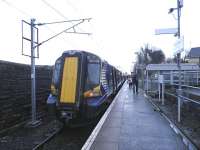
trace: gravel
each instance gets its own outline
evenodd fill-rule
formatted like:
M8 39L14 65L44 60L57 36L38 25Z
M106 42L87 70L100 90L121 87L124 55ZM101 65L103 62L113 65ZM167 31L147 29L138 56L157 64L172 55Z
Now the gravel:
M62 124L59 122L55 120L47 121L48 120L43 120L40 126L34 128L26 126L21 127L7 133L6 136L1 136L0 139L0 149L3 150L28 150L32 149L38 144L42 141L44 140L51 134L57 130L62 127Z

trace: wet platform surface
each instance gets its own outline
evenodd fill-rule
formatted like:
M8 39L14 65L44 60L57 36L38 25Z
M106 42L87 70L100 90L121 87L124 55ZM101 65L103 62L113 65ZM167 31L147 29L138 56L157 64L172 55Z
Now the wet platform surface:
M154 111L153 106L144 98L143 94L139 93L138 95L133 94L132 88L130 90L126 82L119 92L115 99L111 109L109 114L108 112L104 123L99 123L96 128L99 128L99 131L97 131L96 136L93 136L93 139L88 140L86 143L90 143L89 146L85 146L85 149L96 150L182 150L186 149L186 148L180 137L173 131L169 124L158 112Z

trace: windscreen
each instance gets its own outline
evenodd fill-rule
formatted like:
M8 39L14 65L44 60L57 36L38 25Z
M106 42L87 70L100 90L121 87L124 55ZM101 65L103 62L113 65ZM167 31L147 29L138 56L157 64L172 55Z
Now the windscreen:
M89 90L94 88L100 84L100 62L98 61L96 62L88 62L87 69L87 74L85 87L85 91Z
M60 78L61 64L61 59L59 58L56 62L54 68L52 82L57 88L59 83Z

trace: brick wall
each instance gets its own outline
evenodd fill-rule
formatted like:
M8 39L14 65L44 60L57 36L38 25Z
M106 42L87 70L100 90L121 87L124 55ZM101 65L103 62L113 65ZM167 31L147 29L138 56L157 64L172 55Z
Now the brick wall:
M30 76L31 70L30 65L20 64L3 61L0 61L0 130L8 128L20 123L28 120L31 119L31 80ZM48 96L50 88L51 77L52 73L52 67L50 66L37 66L36 69L36 88L37 110L37 116L38 118L46 114L46 100Z

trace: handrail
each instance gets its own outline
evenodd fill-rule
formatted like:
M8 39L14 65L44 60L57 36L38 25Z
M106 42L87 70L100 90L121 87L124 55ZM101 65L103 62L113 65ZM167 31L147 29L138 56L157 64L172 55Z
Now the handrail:
M170 83L172 86L174 84L175 85L179 85L175 83L173 83L171 84L170 80L171 79L167 80L164 80L164 83ZM157 83L158 81L158 79L151 79L153 80L149 79L148 82L153 82ZM187 83L196 83L193 81L187 81ZM178 82L178 80L173 80L173 82ZM186 86L188 85L184 85L182 86ZM145 81L146 83L146 80ZM192 86L191 85L191 87L192 87ZM196 88L196 87L195 86L195 88Z
M181 73L199 73L200 71L199 70L197 71L183 71L182 69ZM170 70L169 72L164 72L161 74L171 74ZM179 72L177 71L172 71L172 74L177 73Z
M187 85L180 85L183 87L187 87L195 89L199 89L200 91L200 88L198 87L191 86ZM179 85L174 83L172 84L170 85Z
M198 102L194 100L184 96L180 95L179 97L184 98L182 99L187 99L187 100L200 105L200 102Z
M164 92L167 94L173 96L177 98L178 97L180 97L187 100L200 105L200 102L194 100L184 96L180 95L180 96L167 92Z
M164 92L167 94L173 96L177 98L178 96L174 94L168 92Z
M200 105L200 102L194 100L190 98L180 95L173 94L169 92L164 91L164 93L165 93L174 97L178 98L179 97L187 100ZM200 90L200 88L199 87L195 87L187 85L180 85L183 87L188 87L193 89L197 89ZM176 83L172 84L169 85L177 85L178 87L178 84L174 84ZM155 79L154 82L155 83L156 83Z

